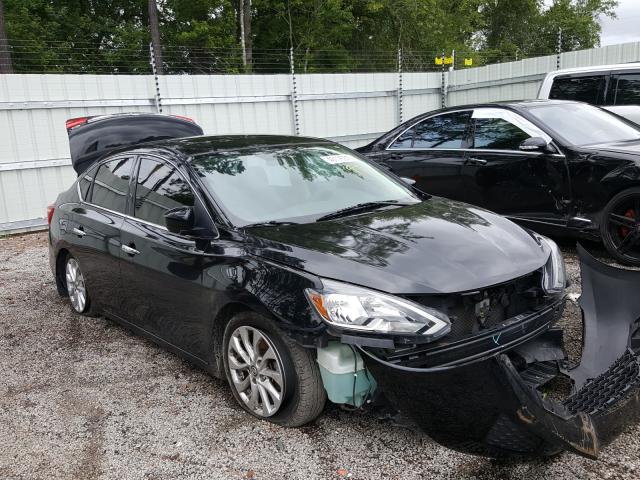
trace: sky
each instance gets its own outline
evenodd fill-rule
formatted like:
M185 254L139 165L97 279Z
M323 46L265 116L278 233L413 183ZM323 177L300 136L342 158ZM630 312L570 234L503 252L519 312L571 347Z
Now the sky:
M640 0L619 0L619 5L616 11L617 15L617 19L605 18L601 19L602 32L601 33L601 46L637 41L640 41Z

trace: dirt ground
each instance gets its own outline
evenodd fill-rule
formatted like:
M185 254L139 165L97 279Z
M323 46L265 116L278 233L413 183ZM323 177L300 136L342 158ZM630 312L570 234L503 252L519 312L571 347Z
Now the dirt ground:
M196 478L317 479L348 478L369 479L459 478L470 479L631 479L640 477L640 426L629 430L605 450L597 462L567 454L551 459L523 462L499 462L457 453L442 447L411 427L401 427L368 414L348 413L330 405L314 424L298 429L285 429L250 417L235 403L227 386L171 354L104 318L86 318L73 313L65 299L58 297L47 259L46 234L40 233L0 239L0 461L0 479L89 479L93 478L150 479ZM579 308L570 300L563 319L572 340L572 355L576 355L581 330ZM579 269L573 248L564 246L574 299L579 292Z

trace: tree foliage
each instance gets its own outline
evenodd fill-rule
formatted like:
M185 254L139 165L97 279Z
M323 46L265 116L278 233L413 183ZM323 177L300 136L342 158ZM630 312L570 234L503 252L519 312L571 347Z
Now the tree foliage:
M448 54L454 49L462 56L473 56L478 63L549 54L555 51L560 27L563 51L598 46L600 33L599 16L612 16L618 0L433 0L156 0L165 69L170 72L229 72L252 68L259 72L285 71L288 67L287 49L294 47L298 68L304 71L350 71L356 69L394 69L397 48L402 47L405 61L417 69L433 66L433 57L443 50ZM4 0L6 29L15 71L148 72L150 35L148 0ZM244 7L246 37L241 42L240 9ZM243 66L241 47L244 43L244 56L250 65Z

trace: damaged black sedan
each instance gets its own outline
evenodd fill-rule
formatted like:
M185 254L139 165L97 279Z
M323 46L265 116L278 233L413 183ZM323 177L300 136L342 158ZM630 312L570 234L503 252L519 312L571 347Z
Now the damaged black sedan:
M591 457L638 414L638 324L640 301L604 317L590 287L618 295L637 279L638 273L613 271L586 257L584 277L592 283L585 288L586 341L582 365L570 371L565 363L561 331L555 325L564 307L566 279L562 255L554 242L483 209L424 194L349 149L328 141L301 137L229 136L180 138L125 147L83 166L79 179L50 209L50 260L59 291L78 313L105 315L167 347L219 377L226 378L238 403L252 415L286 426L299 426L314 420L322 411L326 400L359 408L380 397L416 421L434 440L457 450L483 455L550 454L567 449ZM572 378L576 391L561 402L546 401L539 389L557 377Z

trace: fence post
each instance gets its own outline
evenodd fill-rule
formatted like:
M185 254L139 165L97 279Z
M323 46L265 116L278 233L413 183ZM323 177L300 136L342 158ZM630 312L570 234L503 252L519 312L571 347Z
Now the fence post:
M403 121L403 61L402 48L398 49L397 65L398 77L397 100L397 108L398 124L401 124Z
M300 128L299 111L297 95L297 81L295 72L294 59L294 50L291 46L289 58L290 62L291 86L291 100L293 120L294 134L296 135L300 135Z
M154 97L156 110L158 113L162 113L162 103L159 84L159 80L157 72L157 68L155 54L153 46L153 42L149 44L150 58L150 63L155 84L155 93Z
M556 68L558 71L561 67L561 63L562 43L562 28L559 28L558 31L557 41L556 60Z
M447 93L446 91L445 68L445 51L443 48L442 52L442 56L441 59L442 59L441 82L441 108L447 107L446 106L446 97Z

